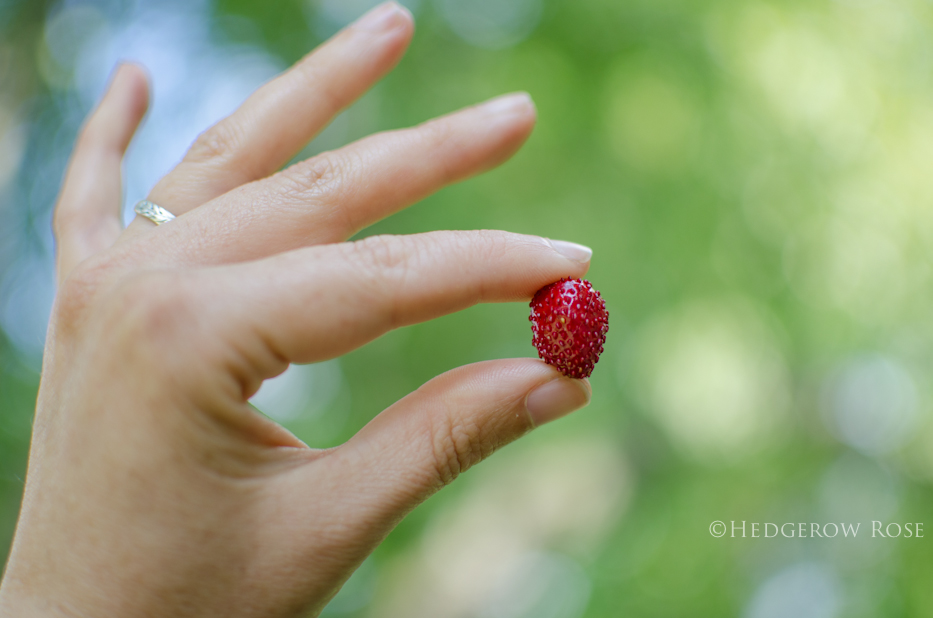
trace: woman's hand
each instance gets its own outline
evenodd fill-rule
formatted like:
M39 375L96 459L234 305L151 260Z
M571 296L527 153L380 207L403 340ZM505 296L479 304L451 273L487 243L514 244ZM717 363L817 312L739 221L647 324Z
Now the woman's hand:
M48 336L22 511L0 598L3 616L295 616L320 610L351 573L407 512L469 467L534 427L587 404L590 388L531 358L484 362L447 372L387 409L344 445L326 451L311 449L247 404L262 382L289 366L337 357L390 330L484 302L525 300L549 281L585 274L590 252L577 245L496 231L445 232L344 241L360 229L454 182L502 163L523 143L534 125L535 111L526 95L511 95L405 130L379 134L276 172L332 118L395 65L413 35L411 17L394 3L376 9L254 94L238 111L199 137L183 161L155 187L149 199L179 216L162 227L140 218L120 231L120 159L147 107L147 83L140 68L122 65L78 141L55 215L60 288Z

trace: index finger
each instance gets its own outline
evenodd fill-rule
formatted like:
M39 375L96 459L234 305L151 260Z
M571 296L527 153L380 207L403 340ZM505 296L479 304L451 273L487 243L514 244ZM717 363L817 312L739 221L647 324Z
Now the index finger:
M580 277L588 270L591 251L582 245L499 231L446 231L403 236L378 236L351 243L305 248L251 263L204 269L195 286L211 299L223 299L213 323L222 324L224 339L237 342L237 351L263 349L288 362L306 363L337 357L394 328L430 319L483 302L498 302L530 299L540 287L564 277ZM267 355L250 363L254 367L268 366ZM254 374L253 379L263 379L270 376Z

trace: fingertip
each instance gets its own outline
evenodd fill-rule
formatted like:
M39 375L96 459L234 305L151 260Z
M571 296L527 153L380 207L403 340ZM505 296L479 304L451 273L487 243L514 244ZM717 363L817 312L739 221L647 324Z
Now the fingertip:
M512 125L514 133L514 138L522 144L526 141L532 132L537 122L537 108L530 94L526 92L519 92L507 95L512 101Z
M395 66L402 58L410 45L414 35L414 22L410 14L407 10L403 13L400 13L398 19L398 25L387 33L384 40L389 41L385 44L386 53L392 64L389 66Z
M328 42L323 48L336 50L336 54L344 60L361 54L374 73L364 81L370 85L391 69L400 61L411 42L414 31L414 20L410 11L396 2L389 2L378 5L350 24ZM306 59L317 58L316 49Z
M88 119L87 130L95 126L95 132L101 135L106 135L115 139L119 148L123 150L149 108L149 81L145 69L138 64L120 61L113 70L106 90L96 110ZM106 125L106 129L99 128Z
M408 8L401 4L393 1L389 3L394 8L399 27L410 33L414 32L415 24L415 20L413 14Z
M516 92L494 98L481 106L486 113L498 116L508 123L515 135L523 140L532 132L537 120L537 108L530 94L526 92Z
M514 137L519 147L525 143L532 133L537 123L537 109L529 98L529 106L520 111L514 125Z
M127 105L133 117L140 118L145 114L148 109L150 97L150 81L148 72L142 65L128 61L121 61L114 73L113 83L127 94Z
M529 93L521 91L498 96L481 103L477 107L478 110L491 116L517 116L529 118L534 118L536 115L536 107Z
M390 13L390 17L382 36L385 59L389 67L395 66L402 58L410 45L414 35L415 26L413 17L410 11L402 5L393 2L388 4L394 5L395 10Z
M487 133L493 137L492 149L480 170L474 171L484 171L498 166L510 158L522 147L529 137L535 125L537 116L536 108L530 95L526 92L516 92L493 98L472 108L468 108L467 113L477 114Z
M553 380L537 387L530 391L525 400L526 409L535 426L539 426L567 415L588 405L592 396L591 385L587 379L576 379L560 376Z
M520 91L510 95L516 98L521 113L533 123L537 121L537 107L531 94L525 91Z
M351 30L369 34L386 34L404 31L411 32L414 26L414 19L412 13L406 8L397 2L392 1L381 4L366 13L350 25Z
M581 244L568 241L545 238L542 238L543 242L558 253L573 262L580 264L590 264L593 254L593 250L589 247Z
M399 11L406 15L409 19L413 19L412 14L408 8L396 0L392 0L386 3L386 4L396 11Z

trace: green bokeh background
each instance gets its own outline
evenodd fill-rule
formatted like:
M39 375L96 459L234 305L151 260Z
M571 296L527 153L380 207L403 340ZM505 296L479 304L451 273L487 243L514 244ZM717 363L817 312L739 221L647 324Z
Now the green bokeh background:
M546 0L530 34L512 44L486 49L460 38L437 1L416 6L417 32L409 53L393 73L345 115L343 139L415 123L504 92L526 89L539 107L538 127L522 151L500 169L444 190L364 232L406 234L441 229L501 229L577 241L595 249L589 278L605 297L611 318L607 349L591 380L595 397L588 409L540 429L466 474L403 521L326 613L337 616L759 617L933 616L933 558L927 538L870 539L870 521L926 522L933 506L933 437L927 384L933 362L933 269L933 5L923 0L831 0L752 2L661 0ZM326 409L285 423L314 447L339 444L385 407L441 372L466 363L509 356L533 356L526 305L482 306L389 334L339 360L340 391ZM68 78L43 65L43 23L60 5L43 0L0 1L0 113L0 135L27 121L35 132L59 130L49 109L69 102ZM211 37L264 48L287 66L333 31L314 1L219 0L214 6ZM0 556L5 556L19 506L38 376L32 363L6 339L0 339ZM858 539L714 538L708 530L713 522L862 522ZM3 187L0 173L0 240L23 251L52 199L25 204ZM337 146L326 133L307 153ZM30 172L10 163L7 185ZM544 592L521 578L523 572L549 583ZM16 256L7 250L0 277Z

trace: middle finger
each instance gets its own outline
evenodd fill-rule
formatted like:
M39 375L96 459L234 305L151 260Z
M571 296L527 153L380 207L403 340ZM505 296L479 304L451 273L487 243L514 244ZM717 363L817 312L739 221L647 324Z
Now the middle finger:
M257 259L304 246L343 241L374 222L433 193L448 184L499 165L520 148L535 124L535 107L526 93L504 96L409 129L381 133L299 163L270 178L243 186L201 207L147 238L163 248L146 250L146 255L164 255L174 262L205 265Z

